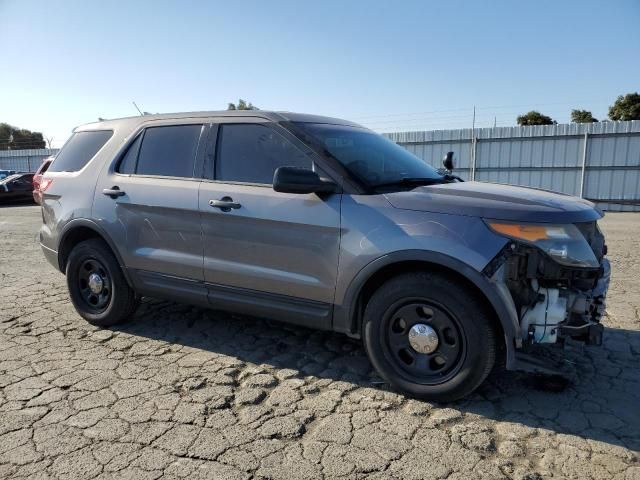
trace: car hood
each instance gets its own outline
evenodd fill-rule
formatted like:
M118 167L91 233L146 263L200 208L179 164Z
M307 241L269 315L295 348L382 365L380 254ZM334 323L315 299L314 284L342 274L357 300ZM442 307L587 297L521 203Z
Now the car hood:
M499 220L533 222L566 223L585 222L597 220L603 216L593 203L576 197L537 189L480 182L460 182L418 187L409 191L387 193L385 196L392 206L402 209L473 216Z

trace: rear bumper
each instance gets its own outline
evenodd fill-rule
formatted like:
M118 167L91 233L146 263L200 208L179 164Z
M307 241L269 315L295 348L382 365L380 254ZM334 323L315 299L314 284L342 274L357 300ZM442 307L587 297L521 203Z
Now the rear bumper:
M56 270L60 270L60 267L58 261L58 252L54 250L47 247L41 243L40 243L43 253L46 259Z

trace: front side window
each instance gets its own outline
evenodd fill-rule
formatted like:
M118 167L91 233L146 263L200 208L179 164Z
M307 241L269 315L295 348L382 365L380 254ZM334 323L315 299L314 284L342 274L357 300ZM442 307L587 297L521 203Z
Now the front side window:
M120 173L134 173L141 175L184 177L189 178L194 177L194 168L196 161L197 148L202 128L202 124L178 125L172 126L150 127L145 130L137 156L137 162L134 170L132 157L123 159L124 163L120 167ZM127 153L134 155L137 148L130 148Z
M272 185L274 171L281 166L292 166L304 168L312 168L312 162L310 158L296 147L288 140L269 127L257 124L227 124L221 126L218 139L218 149L216 165L216 179L223 181L264 184Z
M296 122L294 125L300 130L294 132L298 137L312 148L316 150L328 152L354 176L368 187L375 187L382 185L387 185L404 180L419 179L431 180L435 182L443 182L443 177L435 169L405 149L386 138L367 129L353 126Z
M74 133L57 155L50 167L48 171L55 172L73 172L81 170L96 154L106 143L111 137L113 133L111 130L103 130L99 131L84 131Z

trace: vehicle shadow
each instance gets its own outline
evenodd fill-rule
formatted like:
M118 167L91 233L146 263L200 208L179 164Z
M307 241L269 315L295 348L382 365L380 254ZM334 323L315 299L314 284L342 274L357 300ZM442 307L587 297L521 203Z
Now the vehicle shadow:
M563 360L572 381L561 391L546 390L544 382L531 375L495 369L482 386L468 398L445 405L434 405L434 408L446 408L488 419L539 428L640 451L640 331L606 328L603 347L583 347L571 346L550 355ZM113 328L118 331L172 344L177 344L236 358L240 361L296 371L299 377L309 376L352 383L355 387L372 388L378 391L393 391L373 370L359 342L339 334L317 331L270 321L249 318L158 300L145 298L131 321Z

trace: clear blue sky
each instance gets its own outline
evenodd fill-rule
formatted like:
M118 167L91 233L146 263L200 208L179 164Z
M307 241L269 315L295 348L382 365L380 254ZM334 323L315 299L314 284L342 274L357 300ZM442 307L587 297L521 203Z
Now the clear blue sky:
M472 105L478 105L478 125L514 125L517 114L535 108L563 123L568 121L571 108L585 108L601 119L617 95L640 90L640 1L388 1L327 0L321 1L152 1L0 0L0 121L43 132L60 145L76 125L96 120L137 114L130 101L135 100L144 111L157 112L223 109L241 96L263 109L299 111L351 118L379 131L470 127Z

